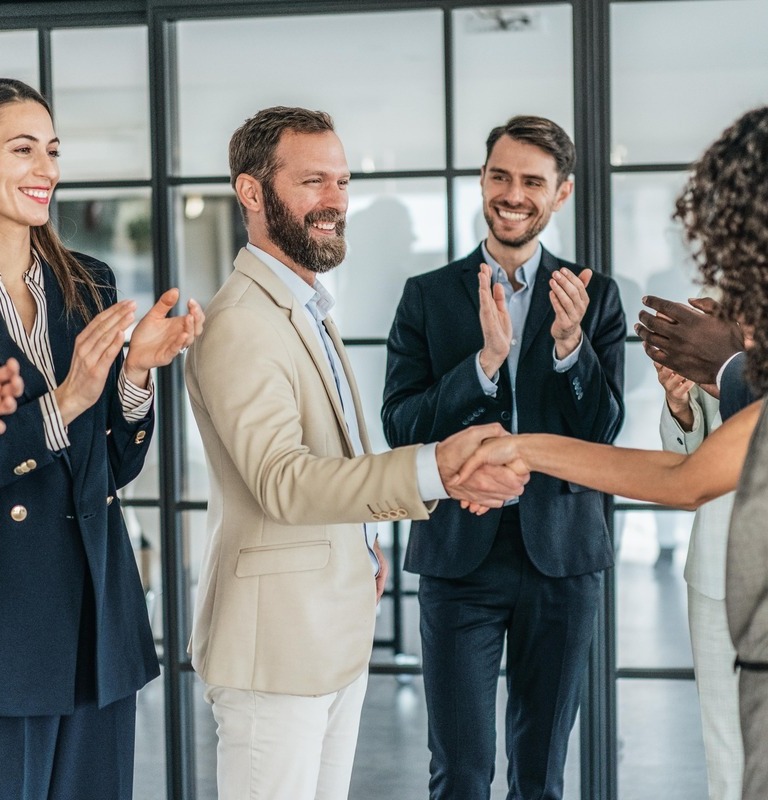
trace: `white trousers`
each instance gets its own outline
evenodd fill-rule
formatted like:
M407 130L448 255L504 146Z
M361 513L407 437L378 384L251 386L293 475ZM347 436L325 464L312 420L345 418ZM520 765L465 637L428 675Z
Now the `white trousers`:
M703 737L707 767L709 800L741 800L744 758L739 713L739 675L734 669L735 652L729 634L724 600L717 600L706 596L688 586L688 610L695 674L700 703Z
M242 690L212 685L206 685L205 699L211 704L218 727L217 766L218 800L347 800L362 707L368 678L366 671L350 685L334 693L310 697Z

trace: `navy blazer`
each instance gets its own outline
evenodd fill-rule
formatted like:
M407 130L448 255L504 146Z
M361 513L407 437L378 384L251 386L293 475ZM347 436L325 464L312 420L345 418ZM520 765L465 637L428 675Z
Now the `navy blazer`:
M747 362L747 352L741 352L734 357L723 372L720 388L719 409L723 422L736 413L758 399L760 395L753 390L747 381L745 375L745 370Z
M4 321L0 317L0 364L12 356L18 360L26 387L16 412L5 418L7 429L0 441L0 716L62 715L73 712L81 608L88 570L93 587L96 613L95 628L96 691L100 708L132 693L160 673L135 558L115 493L141 471L155 421L151 410L141 422L128 423L123 415L116 385L123 357L115 359L99 401L68 425L70 448L56 452L47 449L39 397L48 391L44 377L12 340ZM63 381L69 371L76 335L85 327L79 315L66 316L61 290L50 267L43 262L49 333L57 383ZM108 266L87 256L75 255L100 283L105 307L116 301L114 277Z
M440 440L472 424L499 422L509 431L511 423L511 384L507 363L502 364L496 398L485 395L476 374L475 357L484 344L479 318L478 273L483 254L479 246L471 255L432 272L408 279L390 332L382 418L386 437L391 447ZM613 442L624 418L622 397L626 324L615 281L595 272L588 288L590 302L582 322L583 342L577 363L563 374L553 368L553 341L550 331L555 316L549 299L549 280L554 269L566 267L578 274L583 268L557 258L543 249L524 330L515 385L519 433L547 432L603 443ZM612 565L612 547L606 522L604 495L539 473L533 474L520 500L521 529L529 558L542 573L553 577L580 575ZM412 523L405 564L407 570L435 577L452 578L464 576L479 566L491 548L499 523L500 509L476 518L453 500L443 500L428 521Z

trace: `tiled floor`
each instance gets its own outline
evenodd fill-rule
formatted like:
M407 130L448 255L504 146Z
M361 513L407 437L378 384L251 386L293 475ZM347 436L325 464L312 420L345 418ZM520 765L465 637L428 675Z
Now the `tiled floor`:
M619 795L622 800L703 800L707 795L704 763L695 687L691 681L624 679L618 685L619 759ZM685 615L685 586L682 576L685 542L680 542L673 564L661 569L654 567L656 548L654 537L643 528L647 521L628 518L617 575L619 634L618 666L631 667L651 666L684 667L691 664ZM400 682L392 676L372 675L369 684L349 800L426 800L429 754L426 745L426 716L421 678ZM135 800L165 800L162 718L163 698L161 681L156 681L144 690L139 698ZM215 727L196 678L195 723L198 800L215 800ZM579 796L578 726L572 737L566 779L565 800L588 800ZM407 599L405 606L406 649L418 656L419 649L416 599ZM500 754L491 800L503 800L506 796L504 759ZM382 637L390 633L386 607L379 623ZM503 685L500 681L497 715L503 711ZM375 660L386 660L390 657L384 649L375 651ZM408 586L414 586L412 575L407 577Z

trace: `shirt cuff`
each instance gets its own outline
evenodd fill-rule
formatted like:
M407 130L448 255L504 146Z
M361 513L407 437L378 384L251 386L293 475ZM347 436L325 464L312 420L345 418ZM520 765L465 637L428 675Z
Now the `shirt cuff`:
M556 372L561 373L568 371L578 360L584 339L583 331L578 345L571 353L561 360L557 358L555 348L553 345L553 356L554 368Z
M744 351L740 351L735 353L730 357L726 360L720 368L716 376L716 385L719 391L721 386L721 382L724 372L733 359L739 355Z
M149 384L146 389L137 386L127 379L123 368L120 373L118 380L118 392L124 417L127 422L138 422L145 418L151 408L154 396L154 384L150 370Z
M67 429L62 419L55 396L52 391L47 394L42 396L39 400L43 418L45 438L48 449L52 451L59 451L67 448L70 444L67 433Z
M421 499L425 502L433 500L445 499L449 497L442 483L437 465L436 452L437 443L431 443L420 447L416 453L417 484Z
M475 363L477 376L482 389L487 396L496 397L497 387L499 377L499 371L497 370L493 377L489 379L481 368L479 359L480 353L478 352L475 359Z

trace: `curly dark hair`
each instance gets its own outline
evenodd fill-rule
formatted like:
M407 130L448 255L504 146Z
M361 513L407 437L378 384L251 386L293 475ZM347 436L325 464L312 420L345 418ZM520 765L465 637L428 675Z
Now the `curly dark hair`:
M695 261L705 284L719 288L722 296L720 313L724 317L754 327L754 345L748 353L746 378L761 394L768 391L768 106L749 111L728 128L694 166L685 188L677 201L674 217L682 222L687 240L693 245Z

